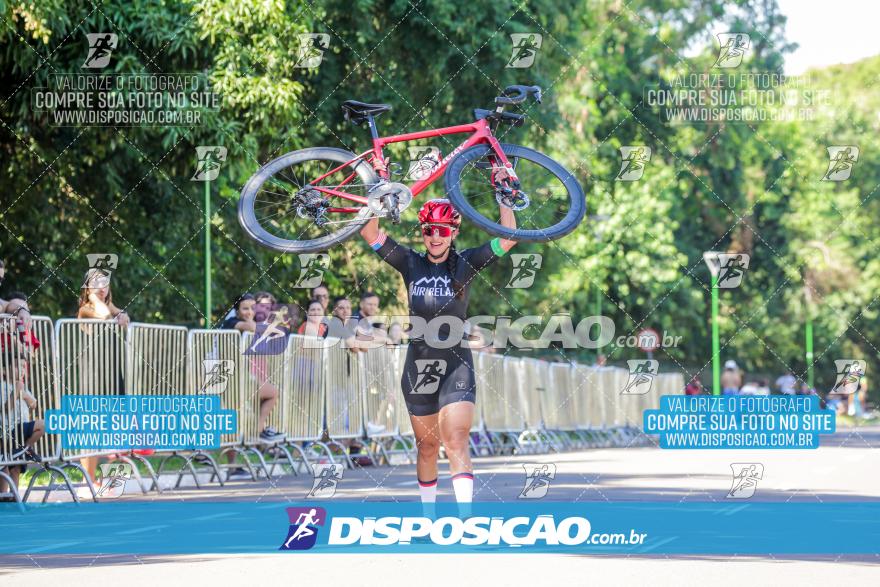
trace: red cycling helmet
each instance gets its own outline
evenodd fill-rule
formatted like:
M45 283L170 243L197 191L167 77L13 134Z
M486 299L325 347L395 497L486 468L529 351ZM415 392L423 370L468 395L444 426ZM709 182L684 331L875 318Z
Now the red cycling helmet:
M461 223L461 216L447 199L433 199L428 201L423 205L418 214L420 224L446 224L459 227Z

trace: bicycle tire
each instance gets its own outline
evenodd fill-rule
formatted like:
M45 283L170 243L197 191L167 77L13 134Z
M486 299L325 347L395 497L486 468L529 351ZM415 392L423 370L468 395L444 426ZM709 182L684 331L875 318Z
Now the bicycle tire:
M461 174L467 164L495 151L488 145L477 145L462 152L451 161L444 175L444 181L447 194L454 207L467 219L489 234L521 242L547 242L561 238L575 230L586 214L586 203L583 190L572 174L561 165L542 153L526 147L510 144L500 144L507 158L518 158L528 160L545 168L557 178L567 191L570 206L565 216L559 222L542 229L509 229L483 215L474 208L461 190Z
M369 207L365 206L358 214L357 219L343 228L320 238L297 240L279 237L266 230L257 220L254 208L256 197L264 183L276 173L292 165L305 161L322 159L343 164L356 158L356 154L343 149L327 147L314 147L290 152L275 159L260 168L248 181L242 190L238 206L239 223L250 238L265 247L276 251L299 254L322 252L333 246L349 239L364 225L371 215ZM372 167L362 159L354 166L359 178L366 185L376 184L379 179Z

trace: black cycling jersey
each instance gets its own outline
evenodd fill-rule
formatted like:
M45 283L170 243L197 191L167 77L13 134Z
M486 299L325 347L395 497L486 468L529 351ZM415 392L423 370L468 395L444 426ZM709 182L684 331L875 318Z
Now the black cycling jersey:
M455 279L463 288L462 299L454 297L453 280L445 263L433 263L426 256L401 245L381 232L377 239L371 245L382 258L401 273L407 286L410 313L428 322L439 316L453 316L465 322L468 304L469 286L478 273L505 253L498 239L479 247L461 251L455 267ZM443 407L460 402L476 402L476 384L471 350L466 345L437 348L429 342L416 338L412 340L408 348L401 381L401 385L408 411L415 416L427 416L439 412ZM449 329L440 327L440 339L448 338Z
M460 251L455 270L455 276L450 275L446 262L438 263L431 262L425 253L418 253L398 243L382 232L373 247L382 259L400 272L408 288L408 301L411 315L419 317L428 322L439 316L453 316L463 321L467 318L466 314L469 300L469 286L479 272L501 257L504 253L497 238L481 246ZM461 299L455 297L453 289L453 278L464 287L464 293Z

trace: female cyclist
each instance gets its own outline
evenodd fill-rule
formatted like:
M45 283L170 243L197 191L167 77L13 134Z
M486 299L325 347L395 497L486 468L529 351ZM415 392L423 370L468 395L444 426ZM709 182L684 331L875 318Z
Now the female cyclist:
M456 502L471 502L473 494L473 476L469 450L469 432L473 418L476 388L471 349L460 344L437 349L422 337L410 340L401 385L417 443L417 471L421 502L435 503L438 474L437 462L441 441L448 456ZM426 253L418 253L399 244L379 229L377 217L371 220L361 229L361 235L383 260L400 272L407 286L410 314L429 322L436 317L450 317L464 323L468 306L469 286L480 271L502 256L515 245L515 241L495 238L488 244L458 252L453 245L461 222L461 216L445 198L426 202L418 214ZM514 212L500 205L500 223L509 228L516 228Z

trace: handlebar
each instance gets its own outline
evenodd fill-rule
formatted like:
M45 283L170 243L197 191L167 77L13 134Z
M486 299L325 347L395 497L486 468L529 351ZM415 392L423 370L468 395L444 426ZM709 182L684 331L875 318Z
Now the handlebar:
M495 104L499 106L520 104L526 100L530 95L534 97L537 103L541 103L542 95L542 89L538 86L533 86L513 85L504 89L501 96L496 97Z

